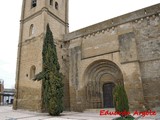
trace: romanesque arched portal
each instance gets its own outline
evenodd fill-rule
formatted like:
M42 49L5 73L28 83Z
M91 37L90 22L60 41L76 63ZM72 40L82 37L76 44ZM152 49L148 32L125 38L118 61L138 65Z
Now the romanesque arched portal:
M113 107L113 98L112 93L111 95L113 89L116 84L123 84L123 76L121 71L117 65L111 61L107 60L99 60L90 64L87 68L85 72L84 77L86 85L86 108L92 109L95 108L106 108Z

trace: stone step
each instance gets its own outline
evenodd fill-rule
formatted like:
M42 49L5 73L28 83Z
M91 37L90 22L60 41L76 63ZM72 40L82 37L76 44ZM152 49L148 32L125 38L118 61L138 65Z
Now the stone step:
M87 109L83 112L88 112L99 113L101 111L99 110L104 110L113 111L114 113L115 109L116 108L101 108L97 109Z

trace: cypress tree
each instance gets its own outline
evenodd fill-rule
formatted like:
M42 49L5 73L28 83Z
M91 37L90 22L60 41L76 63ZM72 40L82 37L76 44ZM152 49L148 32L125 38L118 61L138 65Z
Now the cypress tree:
M117 112L126 112L124 111L129 112L129 108L127 95L123 85L119 84L120 85L116 85L113 91L113 97L114 101L115 109ZM126 116L121 114L122 117L124 117Z
M63 99L63 87L62 78L62 74L59 72L60 68L58 61L57 55L56 46L54 43L54 41L53 37L52 32L50 29L49 24L47 24L47 29L46 34L43 45L42 56L42 71L35 76L34 80L38 80L36 81L42 80L42 93L43 103L45 108L48 112L50 115L54 115L56 116L60 115L61 112L63 112L62 97Z

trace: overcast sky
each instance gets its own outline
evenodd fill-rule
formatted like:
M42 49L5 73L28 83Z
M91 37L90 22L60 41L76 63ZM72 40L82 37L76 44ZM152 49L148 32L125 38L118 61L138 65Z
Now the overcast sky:
M69 3L69 21L70 31L72 31L91 25L111 18L130 12L149 6L159 3L160 3L160 0L70 0ZM17 53L17 49L19 34L19 23L21 11L21 8L22 0L1 0L0 7L0 60L0 79L4 79L5 88L14 88L15 81L16 63Z

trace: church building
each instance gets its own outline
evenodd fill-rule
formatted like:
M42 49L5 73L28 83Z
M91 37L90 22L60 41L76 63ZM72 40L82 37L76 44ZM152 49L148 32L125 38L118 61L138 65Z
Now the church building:
M42 54L43 42L46 31L46 25L49 23L55 41L60 69L64 77L64 97L63 101L65 110L78 111L83 111L87 109L114 108L112 91L116 85L120 83L124 85L128 97L130 110L143 110L148 108L157 110L160 106L160 4L155 5L145 8L114 18L69 33L68 14L68 0L23 0L22 11L20 23L20 31L18 48L16 80L14 105L13 106L14 109L24 109L38 111L42 111L42 82L33 81L34 75L42 71Z

